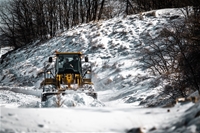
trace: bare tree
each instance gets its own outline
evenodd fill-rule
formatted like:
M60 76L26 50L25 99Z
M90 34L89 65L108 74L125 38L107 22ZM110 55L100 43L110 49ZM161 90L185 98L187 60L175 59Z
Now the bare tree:
M144 56L143 61L146 67L150 69L154 74L162 76L166 78L169 83L167 88L172 88L167 91L172 91L177 93L176 96L186 96L189 94L188 91L193 91L197 90L200 94L200 62L200 44L199 46L200 41L199 36L200 38L200 31L199 16L198 18L192 15L181 24L174 23L170 28L163 29L161 33L158 37L154 39L150 37L149 41L149 45L150 49L143 49ZM155 41L160 43L156 44L153 40L157 40ZM146 34L146 38L151 35ZM170 29L173 28L173 30Z
M105 0L102 0L100 10L99 11L98 20L102 19L101 18L104 6Z
M133 14L134 8L131 2L129 1L131 0L126 0L126 10L125 8L126 15L128 15Z

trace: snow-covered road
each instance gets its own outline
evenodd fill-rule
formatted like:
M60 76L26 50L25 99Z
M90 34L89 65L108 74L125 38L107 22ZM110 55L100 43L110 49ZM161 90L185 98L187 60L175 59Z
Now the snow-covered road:
M1 132L5 133L10 132L56 132L62 133L69 132L108 132L112 132L123 133L132 128L141 128L142 131L147 132L152 129L156 129L156 130L165 128L169 130L174 130L171 126L178 121L181 122L181 117L184 113L185 110L189 108L193 104L189 104L185 106L181 106L169 109L165 108L150 108L146 109L140 108L130 108L125 107L121 108L98 107L92 108L94 107L87 107L65 108L56 108L52 109L46 108L41 109L25 108L1 108Z
M138 133L139 130L143 133L152 132L161 133L179 131L176 133L189 133L187 132L196 133L197 128L199 123L195 122L195 116L200 110L200 106L190 103L182 105L178 104L171 108L145 108L141 106L137 106L133 104L128 104L122 103L122 100L106 101L105 99L105 103L100 102L100 103L91 98L84 95L71 95L63 96L64 102L62 108L57 108L55 104L49 103L48 108L41 108L40 97L36 96L38 95L27 89L17 88L12 88L9 90L5 90L5 88L1 88L0 91L1 108L0 113L0 132L3 133L13 132L17 133L20 132L31 133L36 132L45 133L49 132L58 133L69 133L74 132L78 133L89 132L97 133L101 132L108 133L126 133L129 131L133 131L133 133ZM109 94L112 96L111 92L104 92L99 93L101 98ZM68 107L70 104L70 102L76 102L77 107ZM190 124L180 129L186 122ZM51 99L53 103L55 99ZM29 94L27 93L32 92ZM106 106L99 106L104 105Z

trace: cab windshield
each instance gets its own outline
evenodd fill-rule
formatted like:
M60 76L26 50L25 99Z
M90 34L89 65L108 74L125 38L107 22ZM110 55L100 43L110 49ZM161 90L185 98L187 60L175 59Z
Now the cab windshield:
M58 55L57 58L56 67L57 69L57 73L63 74L66 73L80 73L81 69L80 71L80 57L77 55Z

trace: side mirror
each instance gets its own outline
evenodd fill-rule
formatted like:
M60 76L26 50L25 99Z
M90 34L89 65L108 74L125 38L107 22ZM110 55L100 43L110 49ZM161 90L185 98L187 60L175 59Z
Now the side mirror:
M49 63L52 63L53 61L52 57L49 57Z
M89 60L87 56L85 58L85 62L89 62Z

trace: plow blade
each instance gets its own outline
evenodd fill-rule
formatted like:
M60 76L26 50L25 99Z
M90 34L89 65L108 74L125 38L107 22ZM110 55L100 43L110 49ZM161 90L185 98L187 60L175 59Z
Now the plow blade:
M49 100L47 99L51 96L58 95L62 94L63 96L67 94L71 94L67 92L44 92L46 93L42 93L41 96L41 102L46 102L44 101ZM97 93L95 92L85 92L87 93L83 92L81 93L84 93L89 96L90 96L95 99L97 99Z
M63 93L55 92L49 92L45 93L42 93L41 96L41 101L44 102L48 99L49 96L57 95L61 94L65 95Z

